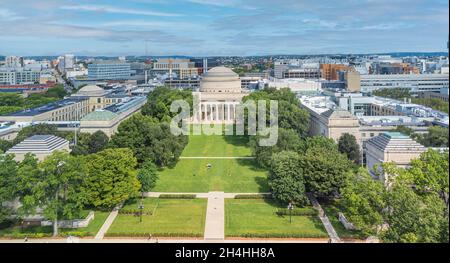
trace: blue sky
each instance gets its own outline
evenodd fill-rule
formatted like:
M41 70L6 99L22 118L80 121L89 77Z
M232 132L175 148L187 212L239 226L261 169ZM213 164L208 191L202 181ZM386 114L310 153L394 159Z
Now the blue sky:
M408 51L446 51L449 26L449 0L246 0L89 0L0 0L0 55L55 55L65 53L73 53L77 55L144 55L147 41L148 55L189 55L196 56L221 55L311 54L332 53L364 53Z

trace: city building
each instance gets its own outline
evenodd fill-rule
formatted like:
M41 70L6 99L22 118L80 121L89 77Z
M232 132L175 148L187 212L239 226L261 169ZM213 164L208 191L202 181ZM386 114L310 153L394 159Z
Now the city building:
M350 71L352 68L348 66L341 64L321 64L320 66L321 74L322 78L329 81L332 80L336 80L336 81L340 79L339 76L339 72L341 72Z
M11 85L30 84L39 83L40 81L41 70L29 70L22 68L0 68L0 84L3 85Z
M199 102L198 105L194 105L197 111L192 118L192 122L197 123L234 123L236 116L236 106L239 105L242 99L246 94L242 91L240 77L234 72L228 68L220 66L211 69L206 73L204 74L200 84L200 92L193 92L193 95L197 97Z
M8 154L13 154L15 155L14 159L19 162L23 160L26 154L29 153L34 154L39 161L43 161L46 157L50 155L56 151L70 151L69 145L69 141L59 137L52 135L35 135L28 138L14 146L5 153Z
M81 118L79 127L81 132L89 133L93 133L100 130L104 132L109 137L113 135L117 130L120 123L130 117L135 113L139 112L141 108L147 101L147 96L135 96L133 97L129 97L107 107L93 111Z
M188 59L172 59L158 59L153 65L153 74L163 74L168 73L170 78L179 78L177 79L191 78L195 77L199 75L199 70L195 66L195 62L192 62Z
M268 81L267 86L270 88L274 88L278 89L285 88L289 88L292 92L300 94L315 94L321 91L321 82L307 79L277 79L273 78Z
M366 165L372 176L383 182L388 182L389 175L384 172L381 166L384 163L394 162L397 166L405 168L408 167L412 159L419 158L422 153L426 151L425 147L413 140L409 136L396 132L386 132L367 141L365 147Z
M7 56L5 59L5 63L6 67L13 68L19 68L24 67L24 61L23 57L17 56Z
M88 80L127 80L131 77L131 67L129 63L125 63L118 61L98 61L88 65Z
M435 92L439 92L443 88L449 88L449 75L445 74L392 74L390 75L361 75L361 92L369 93L379 89L400 88L406 89L410 91L410 93L416 93L430 91Z

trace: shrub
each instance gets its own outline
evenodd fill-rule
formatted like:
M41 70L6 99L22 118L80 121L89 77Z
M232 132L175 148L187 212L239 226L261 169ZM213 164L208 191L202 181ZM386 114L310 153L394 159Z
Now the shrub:
M283 208L277 209L276 214L279 216L289 215L296 216L316 216L318 215L318 211L313 208L308 207L306 208L296 208L291 211L289 209L285 208Z
M169 232L165 232L157 233L159 232L151 233L140 233L120 232L116 232L114 233L106 233L107 238L108 237L149 237L150 235L153 237L203 237L203 234L199 233L183 233Z
M325 233L321 234L295 233L242 233L244 234L232 235L227 235L227 237L234 237L253 238L325 238L329 236Z
M237 194L239 195L235 195L234 199L271 199L272 197L272 195L268 194Z
M195 199L196 197L196 195L194 194L161 194L159 197L159 198L164 199Z
M120 214L131 215L139 216L141 212L141 210L137 209L120 209L118 213ZM151 211L146 210L148 211L143 210L142 213L142 215L151 215L154 213Z

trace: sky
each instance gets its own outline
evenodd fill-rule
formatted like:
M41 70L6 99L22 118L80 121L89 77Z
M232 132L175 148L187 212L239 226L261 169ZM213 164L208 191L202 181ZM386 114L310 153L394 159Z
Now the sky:
M319 54L375 53L390 52L435 52L446 51L449 28L449 0L240 0L74 0L0 0L0 55L57 55L67 53L90 56L157 55L218 56L232 55Z

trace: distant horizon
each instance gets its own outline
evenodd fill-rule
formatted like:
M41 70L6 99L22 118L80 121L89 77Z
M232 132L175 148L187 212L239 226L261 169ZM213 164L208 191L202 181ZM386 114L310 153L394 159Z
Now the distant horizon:
M198 55L184 55L180 54L164 55L151 55L153 54L145 55L146 54L138 55L130 55L126 54L114 55L88 55L78 54L74 52L70 52L58 54L44 55L32 55L10 54L0 54L0 57L15 56L19 56L27 58L44 57L58 57L62 55L68 54L72 54L76 57L95 57L116 58L124 56L127 57L159 57L178 58L176 57L184 58L182 57L191 58L199 58L230 57L259 57L282 56L348 56L352 55L357 56L380 55L392 55L399 54L397 55L408 54L433 54L441 56L444 55L449 55L448 51L394 51L392 52L387 52L365 53L332 53L310 54L278 54L256 55L206 55L202 56Z

